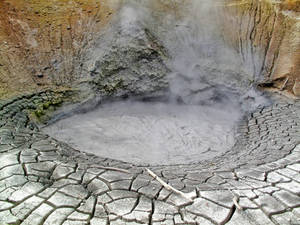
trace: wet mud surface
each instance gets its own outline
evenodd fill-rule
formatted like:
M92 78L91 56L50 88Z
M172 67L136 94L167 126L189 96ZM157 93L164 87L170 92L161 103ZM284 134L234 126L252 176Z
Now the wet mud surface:
M153 165L163 165L188 164L210 159L229 150L234 146L237 126L241 116L241 110L237 108L216 107L206 106L165 103L159 102L135 102L125 101L105 104L90 112L79 114L66 118L44 128L43 131L58 140L66 142L71 146L99 156L142 165L148 164Z

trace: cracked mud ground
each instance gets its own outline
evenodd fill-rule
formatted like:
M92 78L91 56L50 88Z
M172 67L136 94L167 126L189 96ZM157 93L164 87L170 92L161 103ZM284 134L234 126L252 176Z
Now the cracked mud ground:
M194 201L189 201L176 193L168 191L156 180L149 176L144 167L98 157L78 151L42 133L29 119L27 110L34 107L39 98L51 100L51 93L44 92L37 95L23 97L0 103L0 183L0 224L26 224L30 225L47 224L89 224L94 225L109 224L113 225L118 224L229 224L233 225L262 224L300 224L300 117L300 100L291 102L279 100L271 106L260 108L246 118L244 123L240 125L241 140L233 151L211 162L204 162L200 164L182 165L160 167L158 166L149 168L162 179L176 189L188 194ZM233 198L239 203L234 204Z

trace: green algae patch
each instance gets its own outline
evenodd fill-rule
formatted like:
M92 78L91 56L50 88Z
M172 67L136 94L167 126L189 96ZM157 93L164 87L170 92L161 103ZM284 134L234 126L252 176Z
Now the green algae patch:
M78 94L78 91L72 90L64 90L66 91L56 92L51 92L44 96L38 96L33 100L34 108L33 106L31 110L29 110L29 117L34 121L37 123L44 124L48 121L55 112L60 109L64 106L68 104L73 104L79 102L80 102L80 98Z

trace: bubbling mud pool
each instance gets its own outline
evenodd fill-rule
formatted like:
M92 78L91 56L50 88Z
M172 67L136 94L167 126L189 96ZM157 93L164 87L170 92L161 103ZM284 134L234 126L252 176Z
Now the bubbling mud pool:
M236 127L242 115L240 110L236 107L227 107L223 105L218 107L195 105L176 104L160 102L120 101L121 102L106 103L95 109L86 113L80 113L58 121L43 128L44 132L55 138L68 144L74 148L83 151L107 158L115 159L139 165L164 165L187 164L211 159L231 149L235 143Z

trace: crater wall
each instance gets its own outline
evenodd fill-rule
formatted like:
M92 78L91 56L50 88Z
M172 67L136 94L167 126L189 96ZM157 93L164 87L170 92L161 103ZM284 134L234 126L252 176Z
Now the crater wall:
M102 49L101 42L96 43L105 30L113 26L115 17L119 15L121 6L135 1L99 1L91 0L51 1L43 2L34 0L26 1L6 1L0 2L0 95L1 99L39 90L52 89L74 88L78 83L94 81L90 73L80 67L85 61L82 55L93 48L95 43ZM300 47L299 0L277 1L238 0L234 1L217 2L213 6L219 12L218 23L222 39L238 54L241 61L253 77L253 81L258 82L254 77L259 77L260 86L272 88L299 96ZM166 18L166 15L177 21L188 16L186 7L194 1L163 1L157 0L147 4L148 12L158 18ZM96 82L106 87L99 78ZM195 18L203 20L203 16L199 16ZM106 79L106 83L111 81Z

